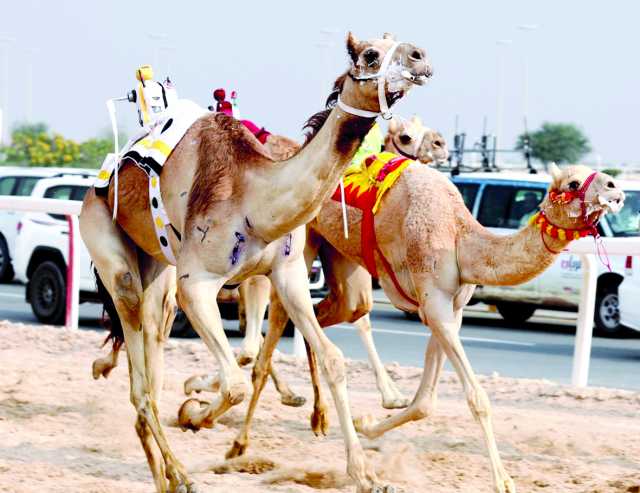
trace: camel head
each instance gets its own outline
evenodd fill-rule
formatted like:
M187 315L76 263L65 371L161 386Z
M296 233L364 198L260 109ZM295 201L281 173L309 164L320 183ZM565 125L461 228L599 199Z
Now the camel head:
M596 172L585 166L579 165L569 166L562 169L551 163L550 171L552 178L552 183L541 208L551 221L561 227L572 229L580 229L587 228L595 224L602 216L608 212L616 213L623 207L625 194L616 184L614 179L609 175L600 172Z
M446 142L442 135L436 131L424 126L420 118L415 116L407 122L402 121L395 117L390 120L388 131L385 141L385 150L422 162L424 164L429 164L433 162L439 163L447 160L449 154Z
M380 39L365 41L358 40L353 34L348 33L346 45L348 54L350 58L351 66L346 75L345 85L342 92L342 98L347 104L366 111L381 112L386 118L388 108L399 99L403 97L408 90L415 85L423 85L432 76L432 67L427 58L424 50L410 43L398 43L392 35L386 34ZM377 88L382 83L382 92Z

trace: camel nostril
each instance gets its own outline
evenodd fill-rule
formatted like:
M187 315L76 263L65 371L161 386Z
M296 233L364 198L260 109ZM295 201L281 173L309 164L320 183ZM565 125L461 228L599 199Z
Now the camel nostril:
M414 50L409 56L412 60L417 61L423 60L422 59L422 55L418 50Z

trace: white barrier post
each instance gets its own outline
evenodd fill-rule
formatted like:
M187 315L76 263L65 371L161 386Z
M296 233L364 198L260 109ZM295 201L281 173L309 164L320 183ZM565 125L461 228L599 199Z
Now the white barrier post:
M302 335L298 328L295 328L294 331L293 345L294 355L297 361L304 361L306 358L306 350L303 336Z
M67 288L66 307L65 326L70 329L78 329L79 321L79 273L80 269L79 262L79 248L80 250L78 219L78 215L67 215L67 220L69 228L69 232L68 236L69 240L68 255L67 278Z
M571 381L573 386L580 387L586 387L588 383L588 379L592 344L592 338L598 271L596 260L594 254L580 254L582 264L583 274L582 284L580 294L580 302L578 316Z

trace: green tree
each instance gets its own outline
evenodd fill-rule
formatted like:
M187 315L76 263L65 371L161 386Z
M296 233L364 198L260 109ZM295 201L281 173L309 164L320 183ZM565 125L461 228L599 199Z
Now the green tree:
M7 161L13 163L22 163L39 166L52 166L69 165L77 161L80 156L80 146L73 140L65 139L62 135L48 132L46 124L39 123L35 124L25 124L17 126L12 132L12 144L3 149Z
M99 168L101 165L105 157L109 152L113 152L113 141L105 138L92 138L80 144L80 151L82 164L92 168Z
M529 142L531 150L531 156L546 164L550 162L565 163L576 163L586 154L591 151L589 140L584 134L576 125L568 123L555 123L545 122L539 129L529 134ZM519 150L524 148L525 134L521 134L518 138L516 146Z

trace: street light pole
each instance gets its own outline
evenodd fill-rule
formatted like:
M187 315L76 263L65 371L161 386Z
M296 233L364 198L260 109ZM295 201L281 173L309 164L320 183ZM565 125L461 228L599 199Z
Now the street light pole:
M3 70L4 80L1 121L0 134L0 141L5 144L8 144L10 139L9 130L9 85L10 81L9 72L9 44L15 42L15 38L5 37L0 37L0 46L2 47L3 55Z
M503 116L504 106L504 63L506 47L512 44L512 40L497 40L496 43L498 50L497 63L496 114L496 116L494 147L497 149L502 133Z
M524 120L526 121L528 116L529 110L529 45L525 41L524 54L524 73L523 102L523 106ZM538 29L539 26L536 24L523 24L517 26L517 29L523 32L532 32Z

